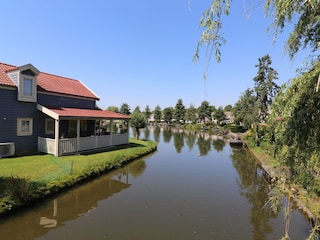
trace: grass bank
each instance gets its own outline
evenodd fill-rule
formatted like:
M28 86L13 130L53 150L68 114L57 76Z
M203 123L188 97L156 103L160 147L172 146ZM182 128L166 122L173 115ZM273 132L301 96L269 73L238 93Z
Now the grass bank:
M300 209L306 214L309 219L313 219L318 218L320 217L320 201L319 197L311 196L301 187L297 185L288 185L283 189L284 193L288 195L293 197L294 200ZM275 160L269 154L262 149L258 147L253 147L255 148L249 148L249 149L260 163L260 164L268 166L270 168L272 168L272 164ZM294 193L292 190L293 188L295 191Z
M81 182L100 175L115 168L117 168L131 161L154 151L158 148L154 141L147 141L130 139L130 144L95 153L74 155L70 156L56 157L49 155L37 155L12 158L8 158L0 159L0 216L8 213L56 193L75 185Z

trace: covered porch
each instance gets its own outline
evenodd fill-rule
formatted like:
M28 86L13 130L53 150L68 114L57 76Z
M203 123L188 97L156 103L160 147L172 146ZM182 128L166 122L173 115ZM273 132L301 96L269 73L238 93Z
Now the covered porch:
M107 148L118 145L128 144L129 142L128 122L131 117L121 114L107 111L92 109L59 108L49 108L38 104L37 109L45 114L53 120L52 133L52 137L38 137L38 151L55 155L55 156L68 155L91 150ZM122 121L124 122L122 131L118 132L114 132L112 129L116 121ZM101 131L100 127L101 123L105 123L108 122L108 127L107 131ZM68 134L64 133L66 122L68 125Z

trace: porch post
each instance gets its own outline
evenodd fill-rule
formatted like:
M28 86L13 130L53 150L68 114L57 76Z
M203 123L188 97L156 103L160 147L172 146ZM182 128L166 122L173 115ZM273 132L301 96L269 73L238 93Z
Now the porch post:
M57 158L59 155L59 130L60 132L59 127L59 121L57 118L55 121L55 145L54 154Z
M113 137L112 134L113 136L112 131L113 120L110 120L110 146L114 145L113 144Z
M130 143L129 138L129 129L130 131L129 127L130 129L129 120L126 120L127 128L127 136L128 136L127 140L127 144L129 144Z
M79 151L80 147L80 119L78 119L77 122L77 151Z

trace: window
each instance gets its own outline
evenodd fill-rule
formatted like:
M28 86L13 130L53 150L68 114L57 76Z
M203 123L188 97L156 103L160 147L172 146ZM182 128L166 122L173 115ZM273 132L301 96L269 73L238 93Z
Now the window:
M45 121L45 134L53 134L54 132L54 124L55 124L53 119L47 118Z
M32 96L33 94L32 88L33 84L33 80L29 78L23 78L23 95L26 96Z
M18 118L17 121L17 135L20 136L25 136L32 135L33 133L33 119L31 118Z
M20 76L19 89L18 99L19 101L30 102L36 102L37 93L36 92L36 79L35 77L21 74Z

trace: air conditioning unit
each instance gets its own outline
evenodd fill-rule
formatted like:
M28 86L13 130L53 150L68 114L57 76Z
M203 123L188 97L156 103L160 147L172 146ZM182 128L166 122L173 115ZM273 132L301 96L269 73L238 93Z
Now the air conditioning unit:
M8 143L0 143L0 158L8 156L11 156L15 154L15 144L11 142L6 142Z

